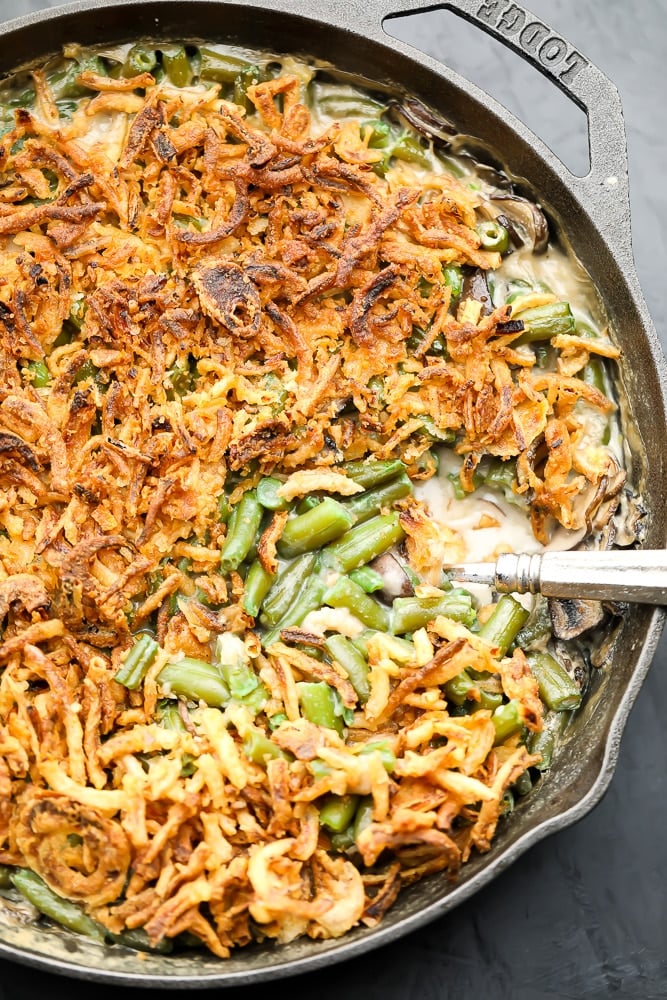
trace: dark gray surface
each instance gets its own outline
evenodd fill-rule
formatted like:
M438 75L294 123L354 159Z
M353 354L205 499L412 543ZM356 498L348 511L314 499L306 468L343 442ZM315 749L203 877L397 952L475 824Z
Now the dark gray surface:
M368 1000L425 1000L449 997L523 1000L618 997L639 1000L667 997L667 864L664 859L667 822L667 639L663 639L653 667L634 707L624 735L618 766L608 793L595 810L575 826L540 843L495 882L446 917L388 947L323 971L281 981L274 989L317 995L323 1000L348 996ZM616 81L623 102L628 136L634 244L639 278L663 344L667 347L667 327L664 292L667 281L667 199L664 176L667 168L667 148L663 54L667 49L667 2L663 0L534 0L528 5ZM483 35L461 27L451 14L434 12L391 23L393 33L440 58L495 95L545 139L566 162L582 173L585 121L547 81ZM92 991L105 1000L118 990L44 974L0 961L0 989L10 997L88 996ZM39 0L0 0L3 19L50 5ZM271 985L223 991L252 1000L268 995Z

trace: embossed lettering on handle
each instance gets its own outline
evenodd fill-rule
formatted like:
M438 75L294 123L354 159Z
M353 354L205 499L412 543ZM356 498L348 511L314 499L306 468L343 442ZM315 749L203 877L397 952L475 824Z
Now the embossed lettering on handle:
M569 86L582 70L590 66L589 61L541 21L529 15L526 10L507 0L482 0L476 12L477 18L492 27L503 36L514 41L528 56L539 61L542 66L551 71L563 83Z

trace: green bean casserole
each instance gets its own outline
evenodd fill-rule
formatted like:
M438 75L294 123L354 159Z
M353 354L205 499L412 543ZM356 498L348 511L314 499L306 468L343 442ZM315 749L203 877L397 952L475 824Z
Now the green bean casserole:
M474 159L449 124L413 97L361 87L306 59L202 45L150 43L96 51L77 48L6 80L0 93L0 869L2 920L48 919L105 944L168 952L201 947L222 958L251 942L337 938L357 926L378 924L404 887L429 875L451 880L474 853L485 852L525 795L541 794L560 736L584 697L592 667L585 642L597 629L609 636L619 611L588 602L560 602L463 587L446 570L464 559L492 560L501 552L619 543L632 499L613 384L617 351L590 279L556 237L544 211L503 173Z

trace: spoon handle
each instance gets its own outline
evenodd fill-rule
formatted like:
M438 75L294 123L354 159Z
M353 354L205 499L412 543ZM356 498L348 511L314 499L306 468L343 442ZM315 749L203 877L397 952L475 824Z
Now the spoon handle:
M552 597L633 602L667 606L667 550L633 550L617 549L604 551L562 551L537 554L501 554L494 563L477 563L451 567L446 570L453 581L489 584L502 593L538 593Z

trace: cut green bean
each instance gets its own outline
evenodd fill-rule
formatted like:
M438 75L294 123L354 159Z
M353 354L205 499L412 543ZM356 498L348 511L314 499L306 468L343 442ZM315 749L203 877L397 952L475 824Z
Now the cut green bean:
M425 627L437 617L441 615L462 623L469 627L474 623L475 615L471 598L454 592L448 592L440 596L425 598L413 597L397 598L393 601L392 610L392 633L397 636L411 633L421 628Z
M162 63L168 78L173 85L177 87L188 87L193 81L194 74L192 66L184 47L180 46L173 46L161 49L162 59Z
M339 540L324 548L323 557L328 565L337 566L345 573L366 564L404 539L405 533L400 523L398 511L383 515L377 515L347 531Z
M524 725L519 703L515 700L511 700L496 709L491 716L496 732L494 744L498 745L503 743L512 736L521 731Z
M557 335L574 333L575 321L568 302L558 302L536 307L520 312L517 318L523 322L525 328L520 337L513 341L513 346L549 339Z
M375 752L379 753L381 758L384 769L390 774L393 772L396 766L396 757L387 740L376 740L365 744L359 752L360 755L367 755Z
M248 556L256 541L262 518L263 509L258 501L255 490L248 490L243 495L240 501L233 507L228 524L227 533L221 551L220 565L223 572L229 572L237 569Z
M368 658L368 644L370 639L375 636L382 635L385 637L385 642L390 639L390 648L387 654L398 663L407 663L414 662L416 655L414 644L409 640L396 635L387 636L386 633L379 632L376 630L368 629L349 640L352 644L364 657Z
M353 834L356 842L359 836L373 821L374 801L371 795L362 797L358 805L353 824Z
M341 833L349 827L354 818L359 800L359 796L350 794L341 795L329 794L323 799L319 809L319 824L334 833Z
M133 77L148 72L152 72L157 66L157 51L144 45L138 44L131 47L127 54L121 70L122 77Z
M367 489L376 487L396 477L406 471L406 465L400 460L353 461L345 463L341 466L342 471L355 482Z
M264 75L258 65L248 65L234 78L233 98L234 103L242 107L248 114L254 110L254 106L248 96L248 87L259 84L262 80Z
M564 711L576 709L580 706L582 698L581 691L575 680L571 677L560 662L548 652L528 652L526 656L532 673L538 685L540 698L549 709L555 711Z
M335 633L328 636L325 642L326 649L332 658L345 672L358 697L361 704L365 704L368 699L370 692L368 676L369 672L368 664L364 656L346 636Z
M444 283L450 288L452 301L460 298L463 288L463 276L460 266L456 265L445 265L442 269Z
M143 928L135 928L133 929L126 929L116 934L106 930L106 937L113 943L136 951L160 954L169 954L173 952L174 944L173 939L164 937L154 944L152 944L146 932Z
M242 606L245 612L252 617L257 617L263 601L270 590L276 578L276 574L271 573L264 568L259 559L255 559L249 568L244 583L244 590L242 602Z
M115 680L130 690L137 690L142 683L148 670L154 661L160 648L158 643L147 633L141 635L125 656L123 663L114 676Z
M186 727L178 709L178 701L173 699L163 699L157 704L156 717L159 725L168 730L179 732L187 732Z
M507 229L495 220L488 220L480 223L476 226L482 249L502 254L506 253L509 248L509 234Z
M309 721L319 726L335 730L338 734L342 736L344 729L343 719L336 713L336 703L333 688L325 682L307 682L299 681L296 685L299 700L303 716Z
M15 888L41 913L60 925L68 929L96 940L102 943L105 939L105 931L100 925L83 912L80 907L57 894L35 873L26 868L17 868L12 872L11 881Z
M413 493L414 487L412 482L406 473L400 473L390 481L363 493L352 496L345 501L344 506L353 517L355 523L361 523L389 508L397 501Z
M505 594L500 598L491 615L482 626L479 633L480 637L492 647L497 648L499 656L504 656L529 617L529 611L515 598L509 594Z
M320 504L303 514L295 516L286 522L282 535L277 544L278 553L284 558L290 558L317 549L338 538L352 526L354 520L353 516L342 504L330 497L326 497Z
M299 515L303 514L317 506L321 503L322 497L311 495L309 495L302 498L297 505L294 512Z
M12 887L11 875L16 870L10 866L2 864L0 867L0 889L7 889Z
M204 80L209 80L220 83L233 83L239 74L250 67L248 61L231 55L218 53L208 48L199 48L200 61L199 66L199 77Z
M277 490L283 485L282 481L274 477L264 477L258 483L256 489L256 493L258 501L264 508L274 511L283 511L288 509L289 505L288 501L277 494Z
M256 730L251 730L246 736L243 741L243 749L247 756L255 763L266 767L268 760L281 758L288 759L288 755L275 743L262 733Z
M231 696L218 667L206 661L190 657L185 657L168 664L160 671L157 679L164 692L196 702L203 701L210 707L222 707L228 703Z
M540 772L548 771L553 763L553 758L560 740L571 717L571 713L566 711L545 713L541 730L530 734L527 741L527 748L531 754L539 754L542 759L532 766Z
M274 627L263 635L262 640L263 645L267 648L274 642L279 640L282 629L299 626L310 612L319 610L322 605L322 600L327 588L323 579L314 575L307 580L281 619L276 623Z
M272 586L262 603L260 619L261 624L266 627L273 625L283 619L312 573L318 557L315 553L304 553L280 569Z
M46 363L42 360L29 361L26 368L29 373L32 383L35 388L43 388L51 384L51 376Z
M389 630L389 611L371 596L365 592L361 586L345 575L341 575L323 596L323 603L334 608L345 608L365 625L370 628L385 632Z
M365 566L352 570L349 574L349 578L357 584L368 594L374 593L383 590L385 586L385 581L381 574L376 571L369 566Z

